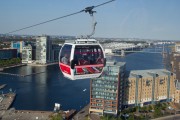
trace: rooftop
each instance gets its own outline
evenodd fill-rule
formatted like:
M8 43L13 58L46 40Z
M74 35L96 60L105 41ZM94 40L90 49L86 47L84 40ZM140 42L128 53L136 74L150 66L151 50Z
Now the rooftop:
M134 77L134 73L135 75L139 75L143 77L152 77L151 73L152 74L157 74L159 76L163 76L168 75L165 73L169 73L171 72L165 69L150 69L148 70L134 70L130 71L129 76L130 77Z

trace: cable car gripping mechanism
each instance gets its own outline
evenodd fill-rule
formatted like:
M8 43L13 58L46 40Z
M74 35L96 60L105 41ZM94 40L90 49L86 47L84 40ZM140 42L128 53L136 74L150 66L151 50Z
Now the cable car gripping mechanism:
M91 34L84 36L83 35L79 38L90 38L93 34L94 36L95 30L95 29L97 22L96 22L94 17L93 14L97 12L92 10L94 9L93 8L96 6L89 6L91 7L87 7L83 10L81 10L87 13L89 13L92 18L92 26L93 30L92 30Z

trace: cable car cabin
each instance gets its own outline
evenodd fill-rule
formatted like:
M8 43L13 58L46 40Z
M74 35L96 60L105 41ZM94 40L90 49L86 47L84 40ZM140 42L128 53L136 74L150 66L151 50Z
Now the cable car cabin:
M65 77L72 80L89 78L93 78L98 77L102 74L103 68L105 65L106 61L102 46L94 39L78 39L73 43L65 43L61 49L59 57L59 65L62 72Z

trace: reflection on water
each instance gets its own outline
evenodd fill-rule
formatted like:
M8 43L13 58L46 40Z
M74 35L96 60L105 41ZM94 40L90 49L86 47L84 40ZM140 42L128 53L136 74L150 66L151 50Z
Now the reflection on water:
M4 84L4 83L8 84L7 88L3 91L6 92L11 88L16 91L17 95L16 99L13 105L16 109L20 109L41 110L53 110L55 102L62 104L62 109L65 110L75 108L73 109L77 109L81 108L78 106L84 106L89 100L89 80L83 80L71 81L63 77L59 70L59 69L58 65L54 65L52 66L44 67L40 67L24 66L6 70L4 72L14 73L19 74L28 74L41 71L46 71L45 73L24 77L17 77L5 75L1 75L0 78L0 84ZM82 90L87 89L85 92Z
M54 65L50 66L44 67L24 66L10 69L3 71L6 72L18 74L29 74L37 72L41 72L46 71L43 73L29 76L25 77L19 77L4 75L0 75L0 84L6 84L8 85L4 91L5 92L6 92L11 88L16 91L17 95L16 99L13 105L16 109L35 110L53 110L54 106L54 103L59 103L63 106L60 108L64 110L73 109L79 109L85 105L89 102L90 93L89 89L90 85L90 81L89 79L72 81L65 78L63 76L59 69L58 65ZM163 68L163 62L162 64L163 59L161 54L139 53L134 53L128 55L124 57L108 57L107 59L111 60L112 61L122 61L127 63L126 66L128 70L147 69L154 69ZM87 89L86 92L82 90Z

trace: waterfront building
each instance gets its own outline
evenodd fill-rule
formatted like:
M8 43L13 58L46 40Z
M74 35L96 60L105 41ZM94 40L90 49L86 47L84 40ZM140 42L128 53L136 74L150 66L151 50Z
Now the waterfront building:
M4 60L8 59L17 58L17 49L0 49L0 60Z
M21 58L22 56L22 49L25 45L24 41L12 41L11 44L11 48L16 49L17 49L17 56Z
M122 88L125 72L125 63L123 62L107 62L106 66L101 76L102 77L92 79L90 85L90 104L89 113L97 113L101 115L102 115L105 113L113 114L117 115L119 110L121 110L122 102Z
M175 45L175 52L176 52L180 53L180 42L177 42Z
M107 48L104 50L105 54L112 54L113 53L112 50L113 49Z
M180 103L180 82L177 80L175 83L176 87L174 101L174 103Z
M61 45L53 44L52 47L52 53L51 54L52 62L58 62L59 58L59 52L62 46Z
M174 101L176 88L175 85L176 79L176 75L173 73L167 70L163 69L154 69L150 70L133 70L126 74L127 75L125 79L124 90L125 99L123 104L126 106L142 106L148 104L154 104L159 101L161 102L162 101L167 102Z
M32 63L32 47L33 46L29 45L22 48L22 63Z
M40 36L36 38L36 63L39 64L44 64L48 63L52 61L51 57L52 47L52 41L51 41L49 36Z
M174 47L175 47L175 48L171 54L170 58L171 60L171 71L175 73L176 75L177 80L179 80L180 82L180 43L176 43Z

